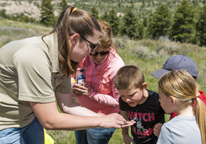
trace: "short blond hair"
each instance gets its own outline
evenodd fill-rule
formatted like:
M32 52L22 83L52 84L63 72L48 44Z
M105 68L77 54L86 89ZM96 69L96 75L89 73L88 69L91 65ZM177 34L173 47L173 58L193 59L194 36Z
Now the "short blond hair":
M127 65L129 66L125 66L121 68L120 68L115 77L114 84L115 82L115 87L119 90L130 89L134 87L135 88L142 88L142 84L146 81L145 80L144 76L141 70L137 67L132 65Z

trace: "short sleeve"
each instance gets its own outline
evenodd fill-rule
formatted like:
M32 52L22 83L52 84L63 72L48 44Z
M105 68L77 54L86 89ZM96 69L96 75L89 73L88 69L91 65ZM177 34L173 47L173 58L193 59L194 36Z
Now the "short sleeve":
M49 58L49 57L45 51L39 48L34 46L30 46L29 48L23 48L17 52L14 56L14 64L17 70L18 76L18 99L23 101L40 102L44 103L49 102L55 101L55 96L53 90L53 88L51 82L51 64Z
M67 77L65 77L61 80L59 81L61 81L59 85L57 86L55 91L63 94L71 94L71 76Z
M159 136L158 139L157 144L173 144L173 138L172 133L169 129L168 127L167 129L167 127L164 123L162 127L161 126L161 131Z

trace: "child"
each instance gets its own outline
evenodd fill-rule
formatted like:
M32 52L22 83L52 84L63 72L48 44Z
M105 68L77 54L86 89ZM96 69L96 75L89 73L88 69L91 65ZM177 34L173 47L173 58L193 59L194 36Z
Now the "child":
M195 80L196 81L198 74L198 68L195 62L189 57L183 54L184 55L177 55L171 56L171 57L167 59L162 68L152 73L153 76L159 79L163 74L170 71L175 70L183 69L187 71ZM206 105L206 97L204 93L204 92L199 90L199 87L197 87L197 95L200 100ZM173 117L177 116L176 113L172 113L171 116L171 118L175 118Z
M159 102L158 101L159 95L156 93L152 91L146 89L147 87L147 83L145 83L145 81L144 76L139 68L135 66L125 66L121 68L120 68L115 77L115 85L121 96L120 97L119 102L120 106L121 114L126 120L135 120L136 122L137 123L132 126L131 127L131 132L133 137L136 144L156 144L157 140L157 138L153 133L153 128L155 124L160 123L164 123L164 111L161 107ZM122 132L125 144L130 144L133 140L128 134L128 128L122 128Z
M162 75L170 71L175 70L183 69L186 70L196 81L198 74L198 68L195 62L189 57L183 54L184 55L177 55L171 56L171 57L167 59L162 68L152 73L152 77L153 76L159 79ZM206 106L206 97L204 93L204 92L199 90L199 87L197 87L197 96ZM154 129L155 131L155 135L158 136L159 136L160 130L162 125L161 124L157 124ZM178 115L176 113L172 113L170 119L174 118L174 117Z
M206 144L206 120L205 118L206 108L203 103L196 95L196 90L197 85L194 79L189 73L184 70L174 70L163 75L160 79L158 83L158 91L160 96L159 100L163 109L164 109L166 113L171 113L176 112L178 116L172 119L167 123L163 124L158 140L157 144L178 144L176 143L183 144Z

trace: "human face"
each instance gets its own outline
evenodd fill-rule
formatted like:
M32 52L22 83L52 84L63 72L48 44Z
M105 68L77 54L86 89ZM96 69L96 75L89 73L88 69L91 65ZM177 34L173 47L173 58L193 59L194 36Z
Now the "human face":
M164 110L166 113L172 113L171 108L171 99L172 101L171 97L166 96L161 89L161 88L158 87L159 99L159 103L160 101L161 106Z
M132 89L118 90L120 95L121 95L122 100L127 103L132 107L134 107L143 103L145 99L144 98L143 91L139 88L130 88Z
M81 38L89 43L90 45L89 44L90 52L96 51L95 50L98 46L100 44L96 43L98 44L94 44L85 38L80 35Z
M107 59L109 52L110 48L104 49L99 46L96 48L96 49L94 54L91 53L90 55L93 60L94 60L95 64L97 64L97 65L101 64ZM98 55L95 55L96 54Z
M71 35L70 38L71 53L70 55L71 57L69 58L75 62L81 62L82 60L85 56L90 54L91 52L90 45L91 44L83 39L81 42L80 39L81 38L79 34L75 33ZM87 40L93 43L97 43L99 42L100 32L96 30L94 30L94 34L93 36L89 36L88 35Z

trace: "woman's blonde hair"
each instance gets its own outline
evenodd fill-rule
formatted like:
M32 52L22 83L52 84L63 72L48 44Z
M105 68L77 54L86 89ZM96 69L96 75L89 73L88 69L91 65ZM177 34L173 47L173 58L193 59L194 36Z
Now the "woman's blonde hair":
M145 80L144 76L141 70L137 67L132 65L127 65L129 66L125 66L119 69L115 77L114 84L115 82L115 87L119 90L121 90L130 89L134 87L135 88L142 88L142 84L146 81Z
M162 76L159 81L158 84L159 87L166 96L172 96L176 98L177 100L177 105L181 108L179 109L183 109L189 106L193 106L197 122L201 132L202 139L202 143L205 144L206 142L206 121L205 116L206 112L206 108L202 101L198 98L196 96L197 89L197 85L194 79L189 73L184 70L174 70L172 71L167 73Z
M109 23L105 22L107 21L98 20L98 22L101 28L101 33L99 42L99 46L103 48L104 49L110 48L112 46L114 49L114 45L112 44L112 40L113 36L112 29Z
M51 33L56 33L58 38L59 58L60 65L61 75L65 75L68 76L71 74L75 73L78 63L71 60L70 59L71 55L69 41L68 43L69 34L73 33L77 33L81 36L84 37L93 36L94 34L94 29L98 31L102 31L97 21L91 14L86 11L80 9L76 9L76 7L70 6L68 6L60 15Z

